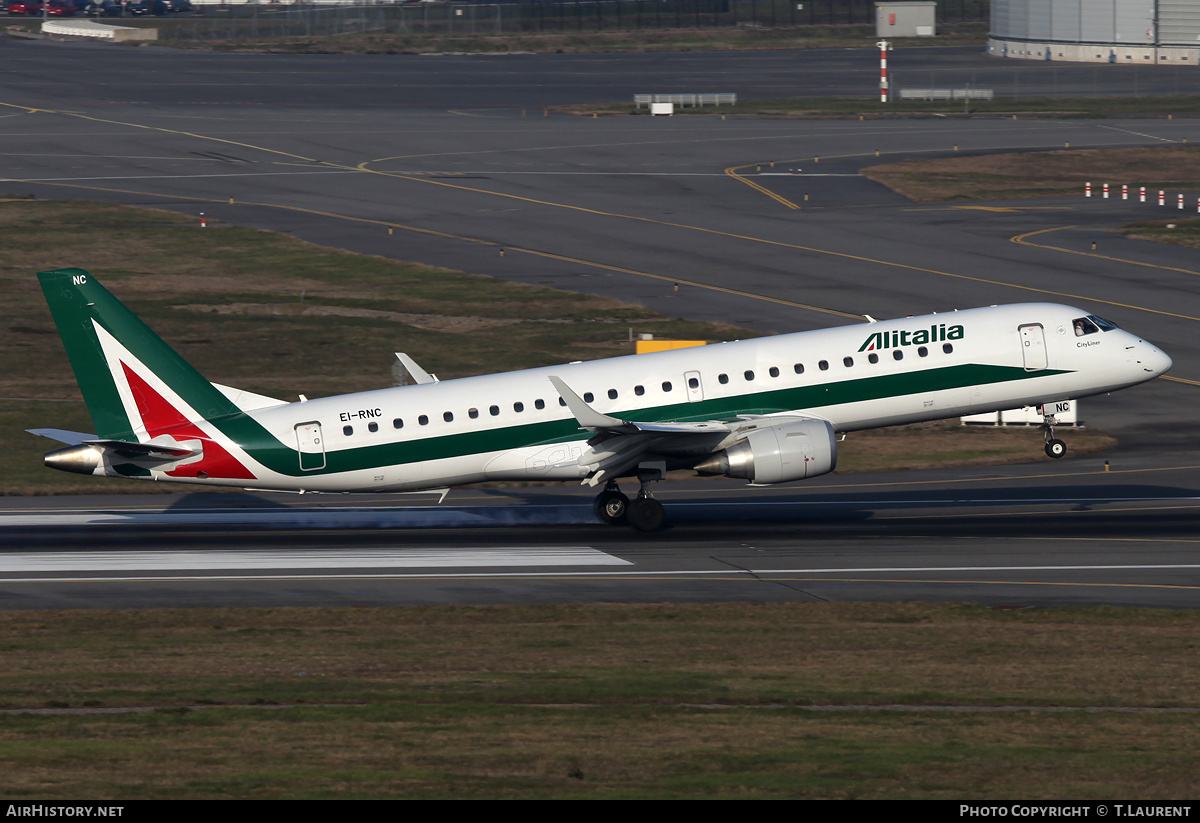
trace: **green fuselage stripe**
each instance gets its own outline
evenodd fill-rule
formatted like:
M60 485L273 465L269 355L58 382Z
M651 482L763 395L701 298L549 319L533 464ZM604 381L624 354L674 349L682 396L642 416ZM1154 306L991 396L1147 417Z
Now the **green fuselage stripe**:
M1020 367L966 364L898 374L877 376L806 386L799 386L618 412L619 418L643 422L690 422L733 419L739 414L761 415L944 391L972 386L1016 381L1066 373L1048 369L1029 373ZM572 441L587 437L574 419L562 419L327 451L324 469L301 472L297 450L280 442L260 424L243 413L211 421L265 467L281 474L293 476L332 474Z

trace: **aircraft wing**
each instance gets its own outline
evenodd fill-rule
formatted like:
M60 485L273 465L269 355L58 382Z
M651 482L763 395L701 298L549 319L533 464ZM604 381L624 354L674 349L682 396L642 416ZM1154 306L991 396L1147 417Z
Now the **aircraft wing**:
M596 411L557 376L548 377L581 427L596 434L588 441L591 448L580 457L579 464L592 469L585 482L592 487L626 472L652 455L687 453L706 454L735 429L730 424L720 421L686 422L643 422L624 420Z
M669 423L629 421L609 416L596 411L556 376L549 376L550 380L582 428L599 433L624 434L645 433L674 434L699 434L728 433L732 430L728 424L718 421L710 421L690 423Z

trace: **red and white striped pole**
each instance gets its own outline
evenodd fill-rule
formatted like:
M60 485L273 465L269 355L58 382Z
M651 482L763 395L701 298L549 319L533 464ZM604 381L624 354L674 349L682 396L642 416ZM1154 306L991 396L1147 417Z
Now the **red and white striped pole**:
M1179 193L1178 198L1178 209L1182 210L1184 207L1184 195Z
M1140 190L1140 202L1146 202L1146 187L1141 185Z
M889 99L889 86L887 74L887 54L889 47L889 42L885 40L877 41L877 45L880 49L880 103L887 103Z
M1085 186L1085 197L1092 197L1091 183L1086 181Z
M1128 185L1123 183L1122 188L1122 199L1127 201L1128 197Z
M1163 190L1160 190L1158 196L1158 204L1160 207L1165 205L1165 194Z
M1109 196L1109 184L1104 182L1103 187L1103 198L1108 200Z

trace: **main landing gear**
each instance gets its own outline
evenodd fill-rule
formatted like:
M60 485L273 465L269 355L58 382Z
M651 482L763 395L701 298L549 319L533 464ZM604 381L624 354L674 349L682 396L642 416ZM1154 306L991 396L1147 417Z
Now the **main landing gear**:
M1057 421L1054 415L1044 415L1045 451L1048 457L1056 459L1062 457L1066 454L1067 450L1066 444L1061 440L1055 438L1053 428Z
M650 479L640 479L641 487L636 498L631 500L621 492L615 481L609 481L603 491L594 499L593 508L596 515L602 522L612 525L622 525L627 523L639 531L658 531L665 525L665 510L661 503L652 497L648 487Z

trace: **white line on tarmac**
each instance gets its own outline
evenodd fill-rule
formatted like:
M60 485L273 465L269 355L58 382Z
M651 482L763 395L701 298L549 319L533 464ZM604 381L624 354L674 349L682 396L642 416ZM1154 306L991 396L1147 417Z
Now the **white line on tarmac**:
M17 573L37 572L219 570L250 569L375 569L569 566L629 566L633 563L589 547L499 548L441 549L385 549L201 551L37 552L0 553L0 572Z

